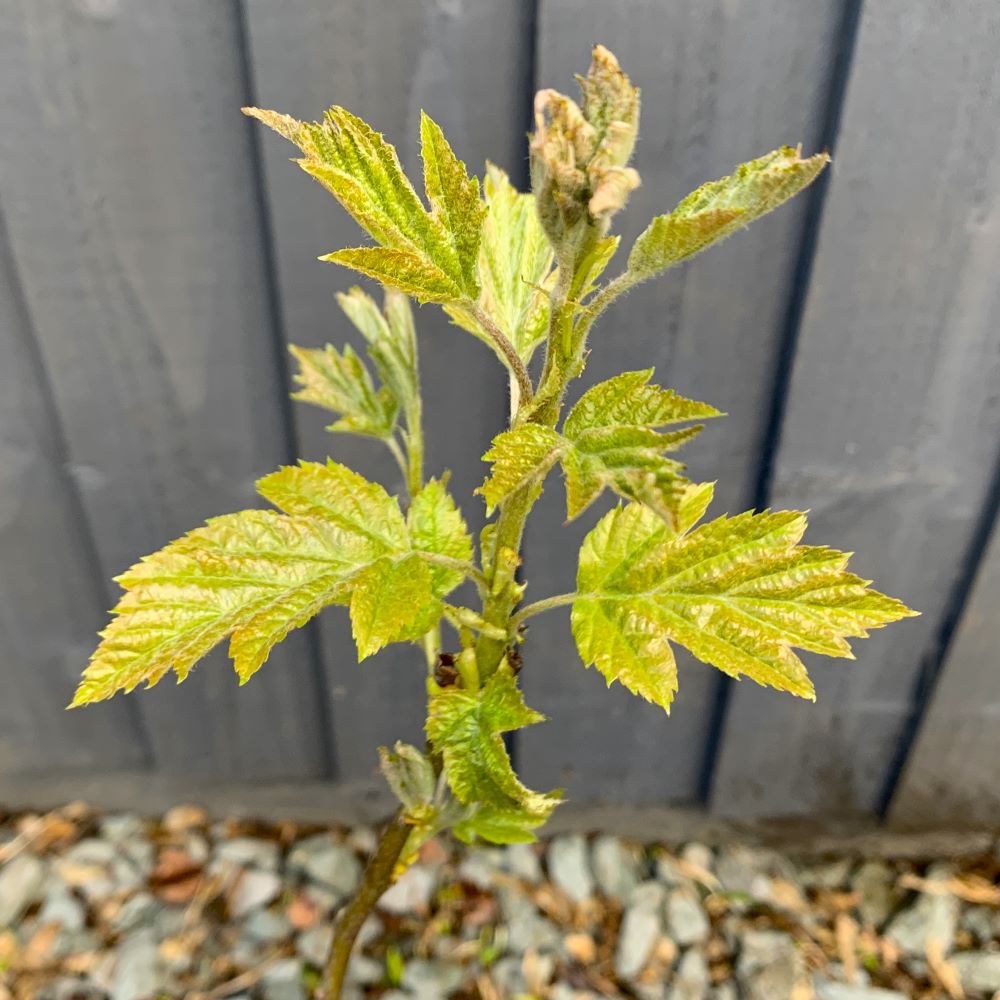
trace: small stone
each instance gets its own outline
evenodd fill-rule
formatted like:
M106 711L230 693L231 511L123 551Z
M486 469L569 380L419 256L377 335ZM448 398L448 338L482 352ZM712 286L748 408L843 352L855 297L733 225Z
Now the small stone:
M101 837L105 840L120 844L134 840L146 839L146 823L141 817L127 813L106 815L99 821L99 829Z
M816 981L814 985L816 1000L907 1000L905 995L896 991L866 986L853 986L840 983L825 981Z
M586 840L581 834L556 837L551 843L548 854L548 866L550 875L554 883L573 901L579 903L591 897L594 891L594 883L589 864Z
M503 868L514 876L534 885L540 883L543 879L543 874L538 852L532 845L524 843L516 843L508 846L505 850Z
M381 936L384 931L384 927L380 919L372 913L367 917L358 933L355 946L359 949L363 949L367 947Z
M974 936L980 943L985 944L991 942L997 932L997 912L990 907L983 905L974 905L966 908L960 918L960 926Z
M287 866L289 872L303 876L313 883L330 890L341 898L351 895L360 883L362 872L362 865L353 851L345 845L337 842L330 834L321 834L296 843L289 855Z
M243 936L251 942L272 944L287 940L292 935L292 925L283 914L266 910L257 910L250 915L243 925Z
M698 842L692 841L685 845L681 853L681 858L685 861L708 872L712 872L714 865L714 853L708 846Z
M282 880L276 873L269 871L245 870L240 875L229 897L228 903L230 915L238 921L254 910L265 907L275 899L282 890Z
M960 905L959 900L951 894L926 892L920 895L915 903L892 919L885 932L901 949L907 956L920 957L926 953L926 942L932 938L936 940L946 955L953 947ZM928 881L946 880L954 875L950 865L937 864L930 867L927 876Z
M41 989L37 996L37 1000L107 1000L107 994L105 990L97 985L77 978L59 977Z
M157 996L161 991L163 984L159 966L157 946L155 937L151 929L146 928L136 932L125 939L118 950L112 994L112 1000L148 1000Z
M789 997L802 974L800 955L791 936L783 932L771 930L752 930L745 933L737 966L738 977L745 983L748 1000L771 1000L776 997Z
M879 929L889 917L896 903L896 894L894 889L895 877L891 868L882 861L873 860L862 863L851 880L852 889L862 896L857 909L864 923Z
M253 868L265 871L277 871L279 867L279 852L278 845L272 842L253 838L236 838L221 842L216 847L215 858L209 869L214 873L223 873L238 868Z
M299 935L296 941L296 949L299 955L307 962L316 967L323 967L329 954L333 938L333 927L328 925L318 925Z
M112 928L119 933L127 933L142 925L151 924L154 920L159 910L159 905L152 895L147 892L140 892L128 898L110 921Z
M346 836L345 841L348 847L357 853L366 857L374 853L378 843L378 834L374 829L368 826L358 826L351 829Z
M458 875L460 879L484 890L488 889L492 886L495 874L501 866L503 855L500 850L481 849L470 849L458 866Z
M685 952L680 961L669 996L670 1000L702 1000L706 995L710 981L709 967L703 953L695 947Z
M360 985L373 985L381 982L385 974L384 965L374 959L359 953L355 953L350 960L346 978L351 982Z
M208 816L206 810L199 806L191 804L180 804L170 809L164 816L162 822L164 828L170 833L180 833L206 826L208 822Z
M798 881L803 888L821 889L830 891L842 889L847 885L853 863L850 857L812 864L801 868L798 874Z
M427 912L436 884L436 871L416 863L405 871L381 898L377 906L387 912L399 915L411 914L421 915Z
M714 988L709 995L712 1000L739 1000L738 990L735 984L730 981L725 981Z
M963 988L966 992L974 995L979 993L990 995L1000 990L1000 952L973 951L956 954L950 959L959 976Z
M523 994L527 986L522 970L522 962L520 956L508 955L498 960L490 969L490 977L499 989L503 997L515 997Z
M50 923L57 923L63 932L71 932L80 931L84 926L86 919L85 909L78 899L63 886L58 884L48 890L38 917L39 924L44 925Z
M606 897L621 900L627 899L632 890L641 881L643 865L641 855L638 851L623 844L618 838L611 836L599 836L594 841L591 848L591 858L592 868L599 888Z
M23 853L16 856L0 868L0 928L14 924L28 908L40 899L46 875L46 868L43 862L32 854Z
M277 962L266 971L261 979L260 994L262 1000L306 1000L306 992L302 977L302 965L297 959L288 958Z
M459 988L465 978L465 971L459 966L441 962L418 959L414 959L408 962L403 973L401 984L408 992L420 1000L439 1000L450 995Z
M685 890L676 890L668 898L666 908L668 932L675 942L682 947L703 942L707 939L710 932L710 923L697 897Z
M632 906L626 911L621 925L615 959L615 970L618 977L626 981L634 979L642 970L646 964L662 931L662 921L658 911L643 907Z
M653 910L663 907L666 894L666 890L658 881L648 880L636 886L630 894L626 904L631 908L643 908Z
M561 938L559 931L553 923L538 912L533 902L517 887L502 886L499 893L500 906L507 929L508 945L509 951L515 954L522 954L531 949L541 952L558 949Z

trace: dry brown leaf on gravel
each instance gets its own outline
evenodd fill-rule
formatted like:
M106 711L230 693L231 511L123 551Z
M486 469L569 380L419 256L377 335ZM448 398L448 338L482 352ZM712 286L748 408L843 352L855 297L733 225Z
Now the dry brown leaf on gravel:
M933 978L946 992L952 1000L964 1000L965 995L958 972L953 964L946 959L944 947L937 938L929 937L926 944L926 956L930 972Z
M859 928L857 922L847 914L842 912L837 914L835 922L835 934L838 954L844 971L845 982L855 986L858 982L858 946Z
M993 906L1000 906L1000 887L982 876L972 873L955 876L947 879L926 879L906 872L898 880L899 887L929 894L944 895L953 895L969 903Z

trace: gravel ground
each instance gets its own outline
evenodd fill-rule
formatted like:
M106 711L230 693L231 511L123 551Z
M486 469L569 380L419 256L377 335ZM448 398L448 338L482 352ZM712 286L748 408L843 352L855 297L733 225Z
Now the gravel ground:
M561 835L541 845L473 849L435 840L388 894L364 930L353 964L350 999L587 1000L603 997L643 1000L896 1000L900 998L1000 998L1000 853L959 861L800 857L735 843L643 845L608 836ZM201 808L181 805L154 821L128 814L99 815L76 803L46 815L0 816L0 1000L132 1000L186 997L190 1000L306 1000L329 944L329 916L357 884L374 830L210 820Z

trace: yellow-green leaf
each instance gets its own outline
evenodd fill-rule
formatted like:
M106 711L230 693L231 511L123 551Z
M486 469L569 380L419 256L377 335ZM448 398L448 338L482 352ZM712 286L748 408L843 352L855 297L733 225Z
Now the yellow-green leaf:
M485 208L480 198L478 180L469 178L464 163L457 158L439 126L426 113L421 112L421 144L426 194L435 214L450 235L458 266L463 278L463 291L473 300L479 293L477 261L482 233L482 225Z
M390 643L412 638L426 631L441 615L441 609L433 594L430 570L418 555L414 554L400 559L383 558L366 567L356 578L351 597L350 610L352 630L361 661Z
M587 537L581 550L577 584L580 596L572 608L573 631L583 660L598 667L610 683L617 679L634 692L668 709L677 686L676 667L670 645L673 641L733 677L748 676L756 682L813 699L814 688L793 647L831 656L852 657L848 637L867 637L868 630L914 614L900 602L868 588L868 582L846 571L848 555L828 548L799 545L807 519L798 511L724 516L681 535L643 505L633 504L608 513ZM689 494L688 516L706 499L704 489Z
M441 480L431 479L413 499L407 515L408 526L413 548L418 551L441 555L457 560L468 561L472 558L472 541L465 522L452 497ZM431 564L430 569L433 593L442 598L462 582L464 575L458 570Z
M330 431L355 433L385 439L392 435L398 410L397 400L387 388L376 391L366 366L348 344L341 353L328 344L324 349L307 349L291 346L290 351L300 365L294 379L303 388L293 394L296 399L316 405L340 415L339 419L328 427Z
M487 207L479 256L481 290L478 305L496 324L512 344L526 365L548 332L549 300L546 288L552 267L553 256L552 249L538 219L533 195L518 193L503 170L488 163L484 188ZM446 310L455 322L488 344L506 365L506 360L490 335L484 331L473 314L463 305L448 305Z
M510 495L518 490L541 480L559 459L565 447L565 441L555 430L536 424L525 424L517 428L502 433L494 439L491 447L482 459L493 464L491 475L478 491L486 498L488 513Z
M512 671L505 664L491 676L480 691L474 692L455 686L438 689L430 698L427 735L436 752L441 753L448 784L461 803L484 805L503 812L525 810L537 815L542 823L558 802L557 797L531 791L520 782L513 770L501 734L543 721L544 717L526 706Z
M382 554L381 546L326 519L312 516L289 516L269 511L250 510L215 518L138 563L117 579L125 592L84 675L73 702L78 705L109 698L119 690L130 691L143 682L151 686L172 670L182 681L197 661L227 636L231 636L230 652L241 680L245 681L259 668L274 645L328 604L346 601L355 576Z
M461 291L452 278L426 259L410 251L379 247L361 247L344 249L321 256L320 260L341 264L415 297L421 302L447 302L461 297Z
M783 147L758 159L743 164L731 175L704 185L683 199L671 213L658 216L637 239L629 256L628 269L638 279L647 278L694 255L776 208L812 182L829 161L829 155L822 153L803 159L799 148Z

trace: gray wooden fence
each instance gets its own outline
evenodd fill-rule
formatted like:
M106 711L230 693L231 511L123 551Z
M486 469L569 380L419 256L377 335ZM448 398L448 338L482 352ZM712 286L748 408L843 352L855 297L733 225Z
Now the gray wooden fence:
M529 700L553 719L520 735L513 750L529 783L566 786L575 801L701 804L724 816L880 814L905 822L1000 822L1000 542L991 538L997 513L1000 395L1000 7L992 0L926 4L862 0L364 0L6 0L0 7L0 739L0 798L53 776L104 775L106 781L326 782L368 788L378 743L419 736L422 684L419 661L403 647L357 667L345 618L333 611L289 639L242 692L219 654L185 682L69 714L62 711L114 595L109 577L205 517L254 504L253 479L295 456L333 456L395 486L396 471L364 445L325 434L321 417L287 402L286 340L311 346L352 337L332 298L351 279L315 257L356 240L354 225L319 187L287 163L288 149L237 113L251 101L311 118L336 101L388 133L414 168L418 109L427 107L471 165L493 158L523 183L531 93L537 84L568 88L597 39L610 46L645 91L638 167L644 179L624 222L626 239L697 184L786 141L833 149L835 168L804 197L703 258L632 294L596 335L588 380L654 362L660 379L731 413L691 452L696 476L719 479L717 512L771 504L812 509L812 538L857 551L857 568L925 613L859 646L857 663L816 662L817 706L731 682L687 658L671 719L579 666L564 615L533 626L524 680ZM472 523L480 518L478 457L505 417L505 386L489 353L427 306L419 315L434 469L449 468ZM578 541L593 519L564 528L557 491L548 491L530 530L526 578L538 594L569 589Z

